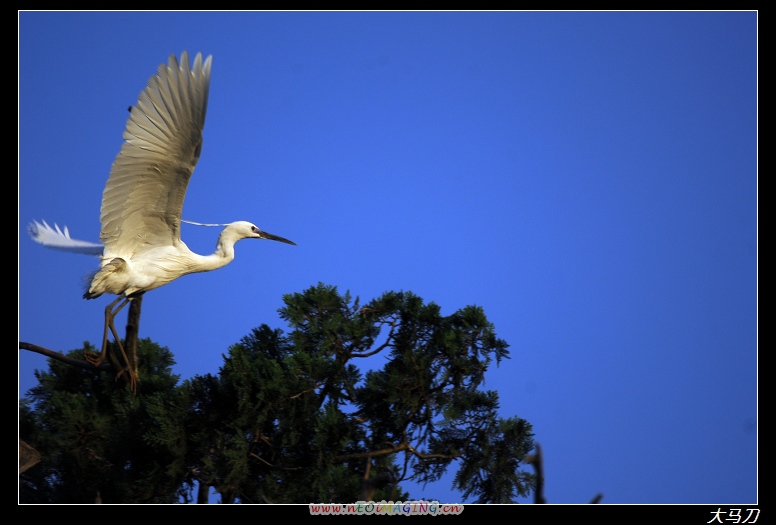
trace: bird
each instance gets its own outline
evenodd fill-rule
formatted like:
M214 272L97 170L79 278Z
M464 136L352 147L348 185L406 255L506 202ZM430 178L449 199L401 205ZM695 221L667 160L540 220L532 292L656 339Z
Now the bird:
M212 54L205 59L198 52L190 66L188 52L183 50L180 60L173 54L159 66L140 93L136 104L131 106L123 135L123 143L113 163L103 192L100 213L100 243L92 243L71 238L68 230L35 221L27 228L34 241L51 248L100 256L100 267L90 277L84 299L94 299L108 293L118 297L106 307L102 345L99 357L86 356L89 362L98 366L107 355L109 329L127 363L126 354L114 325L115 316L131 301L184 275L215 270L229 264L235 257L234 244L243 239L264 239L295 245L292 241L262 230L251 222L241 221L218 225L224 227L218 238L215 251L208 256L192 252L181 239L181 221L183 205L186 191L201 152L211 73ZM129 370L133 392L137 381L136 372Z

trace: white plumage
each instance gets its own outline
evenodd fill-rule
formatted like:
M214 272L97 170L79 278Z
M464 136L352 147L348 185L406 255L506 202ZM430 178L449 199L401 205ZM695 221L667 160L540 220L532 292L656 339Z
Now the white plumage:
M32 239L45 246L54 249L76 253L81 253L91 255L102 255L104 246L101 244L78 240L71 238L67 226L62 231L57 224L54 228L47 224L45 220L41 223L34 221L28 225L28 231Z
M234 259L234 243L245 238L268 239L293 244L290 240L264 232L250 222L240 221L227 224L219 237L214 254L200 255L192 252L180 238L181 213L186 190L202 148L202 136L208 100L212 56L204 60L197 54L190 68L188 55L184 50L180 62L171 54L167 65L161 64L139 96L137 104L131 108L123 136L124 142L112 166L102 198L100 244L71 239L68 230L53 229L44 221L30 224L29 231L34 240L50 248L89 254L100 254L101 264L84 295L88 300L109 292L119 296L107 309L101 357L92 362L100 362L105 356L109 327L117 339L112 319L131 299L189 273L209 271L222 267Z

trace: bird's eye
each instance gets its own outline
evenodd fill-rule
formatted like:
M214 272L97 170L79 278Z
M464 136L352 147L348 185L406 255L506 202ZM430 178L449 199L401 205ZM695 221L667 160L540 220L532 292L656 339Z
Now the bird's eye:
M258 227L254 226L252 226L252 229L253 233L259 234L261 231Z

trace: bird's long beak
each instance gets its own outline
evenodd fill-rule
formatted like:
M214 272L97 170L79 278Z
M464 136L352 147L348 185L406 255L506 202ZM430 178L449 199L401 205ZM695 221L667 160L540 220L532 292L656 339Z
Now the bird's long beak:
M272 240L281 242L293 245L297 245L295 243L289 240L282 237L271 234L265 231L261 231L261 238L264 239Z

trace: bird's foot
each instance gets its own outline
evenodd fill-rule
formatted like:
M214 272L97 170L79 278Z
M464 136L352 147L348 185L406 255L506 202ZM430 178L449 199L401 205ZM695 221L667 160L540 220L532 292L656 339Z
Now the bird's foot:
M116 377L116 382L120 379L125 372L128 374L128 383L131 390L134 395L138 394L137 393L137 376L136 372L129 367L125 367L119 371Z
M104 359L105 356L104 353L98 353L90 351L85 349L83 353L84 353L84 359L88 362L96 367L100 365Z

